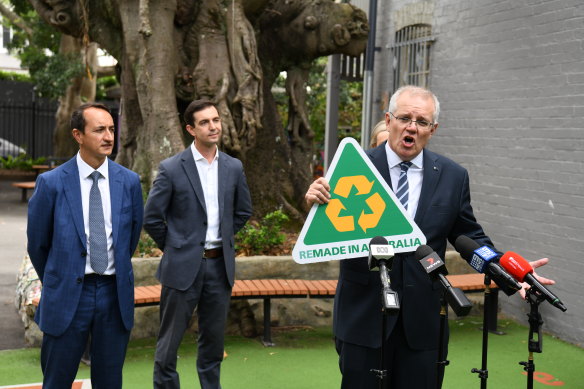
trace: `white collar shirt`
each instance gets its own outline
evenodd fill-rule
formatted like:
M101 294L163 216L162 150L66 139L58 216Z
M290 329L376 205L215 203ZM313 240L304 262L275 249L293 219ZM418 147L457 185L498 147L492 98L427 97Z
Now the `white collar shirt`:
M407 211L410 217L414 220L416 213L419 201L423 179L423 150L415 158L411 160L412 164L407 173L408 179L409 194L408 207ZM390 148L388 143L386 143L386 151L391 180L391 184L394 189L398 187L398 183L401 172L400 164L402 161L398 155Z
M218 165L219 153L218 148L211 163L208 162L206 158L202 156L195 146L194 141L191 145L191 149L195 162L199 176L204 195L207 217L207 227L205 243L205 249L221 247L220 218L218 186Z
M89 200L91 188L93 184L93 180L90 176L95 170L99 171L102 176L98 182L101 197L104 216L104 223L106 232L108 256L108 265L104 274L109 275L115 274L114 254L112 228L111 202L109 180L108 159L106 158L103 164L96 169L94 169L84 161L78 152L76 159L79 174L84 225L87 253L86 259L85 274L95 273L90 264L89 221Z

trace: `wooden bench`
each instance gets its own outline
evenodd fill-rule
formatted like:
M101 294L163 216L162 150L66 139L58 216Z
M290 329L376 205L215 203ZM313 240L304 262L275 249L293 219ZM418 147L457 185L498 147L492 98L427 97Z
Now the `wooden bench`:
M271 298L329 298L334 297L338 280L311 280L289 279L263 279L261 280L236 280L232 292L232 299L263 299L263 308L264 318L263 320L264 330L262 342L265 346L274 346L271 337ZM153 286L143 286L135 288L135 307L158 305L160 301L161 284Z
M333 298L336 292L337 280L312 280L290 279L259 279L257 280L236 280L232 292L232 299L262 299L264 317L263 321L264 329L262 343L267 346L273 346L271 335L271 299L276 298ZM484 275L475 272L475 274L449 275L447 277L453 287L458 287L466 293L481 292L485 290ZM160 304L161 284L156 285L135 287L134 301L136 307L152 306ZM489 323L489 331L496 331L497 325L497 304L491 304L495 306L494 315L490 316L495 319ZM491 293L498 291L496 284L491 282ZM39 298L33 299L33 305L38 305ZM497 299L492 299L496 303Z
M35 186L35 181L29 181L25 182L16 182L12 183L12 186L18 188L22 190L22 195L21 200L22 202L26 202L28 201L27 192L29 190L34 190Z

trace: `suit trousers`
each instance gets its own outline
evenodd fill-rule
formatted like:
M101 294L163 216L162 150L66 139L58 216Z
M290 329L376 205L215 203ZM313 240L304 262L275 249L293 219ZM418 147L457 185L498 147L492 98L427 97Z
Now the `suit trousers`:
M437 387L436 380L438 353L438 349L428 350L415 350L409 347L403 328L401 314L389 338L385 341L383 349L385 364L384 368L387 372L384 389L433 389ZM344 342L337 338L335 342L337 351L339 355L339 365L342 375L341 389L367 389L379 387L379 378L370 369L381 369L381 348L371 348Z
M220 389L220 367L224 353L224 334L231 293L231 287L227 281L223 256L211 259L203 258L199 271L194 282L187 290L183 291L164 286L162 288L160 306L160 317L161 321L155 357L154 376L154 389L180 389L179 375L176 369L178 349L196 307L198 319L198 337L197 370L201 389Z
M71 324L62 335L57 337L44 333L41 350L41 366L43 373L43 389L70 389L78 371L79 364L90 334L91 334L90 352L91 358L91 382L94 389L122 389L122 370L130 334L123 324L119 309L115 276L103 276L91 275L84 278L81 296L77 310Z

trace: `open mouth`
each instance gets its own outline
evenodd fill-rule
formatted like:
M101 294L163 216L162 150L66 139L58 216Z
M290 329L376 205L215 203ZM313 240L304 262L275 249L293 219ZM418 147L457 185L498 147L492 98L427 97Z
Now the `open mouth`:
M409 136L405 136L403 140L405 145L408 146L413 146L413 145L415 141L413 137Z

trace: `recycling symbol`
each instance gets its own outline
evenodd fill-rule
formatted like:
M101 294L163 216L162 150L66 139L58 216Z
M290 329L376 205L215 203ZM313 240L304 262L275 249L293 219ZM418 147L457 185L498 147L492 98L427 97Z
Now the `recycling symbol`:
M369 182L364 175L357 175L355 176L346 176L339 179L333 191L333 193L343 198L348 199L354 185L358 192L353 196L366 195L370 193L374 183L374 181ZM368 196L365 202L373 212L366 214L363 210L356 223L365 233L367 229L373 228L377 226L386 208L386 204L378 192ZM354 216L340 216L341 212L347 209L340 198L332 198L329 202L325 210L327 216L337 231L342 232L347 232L356 230Z

